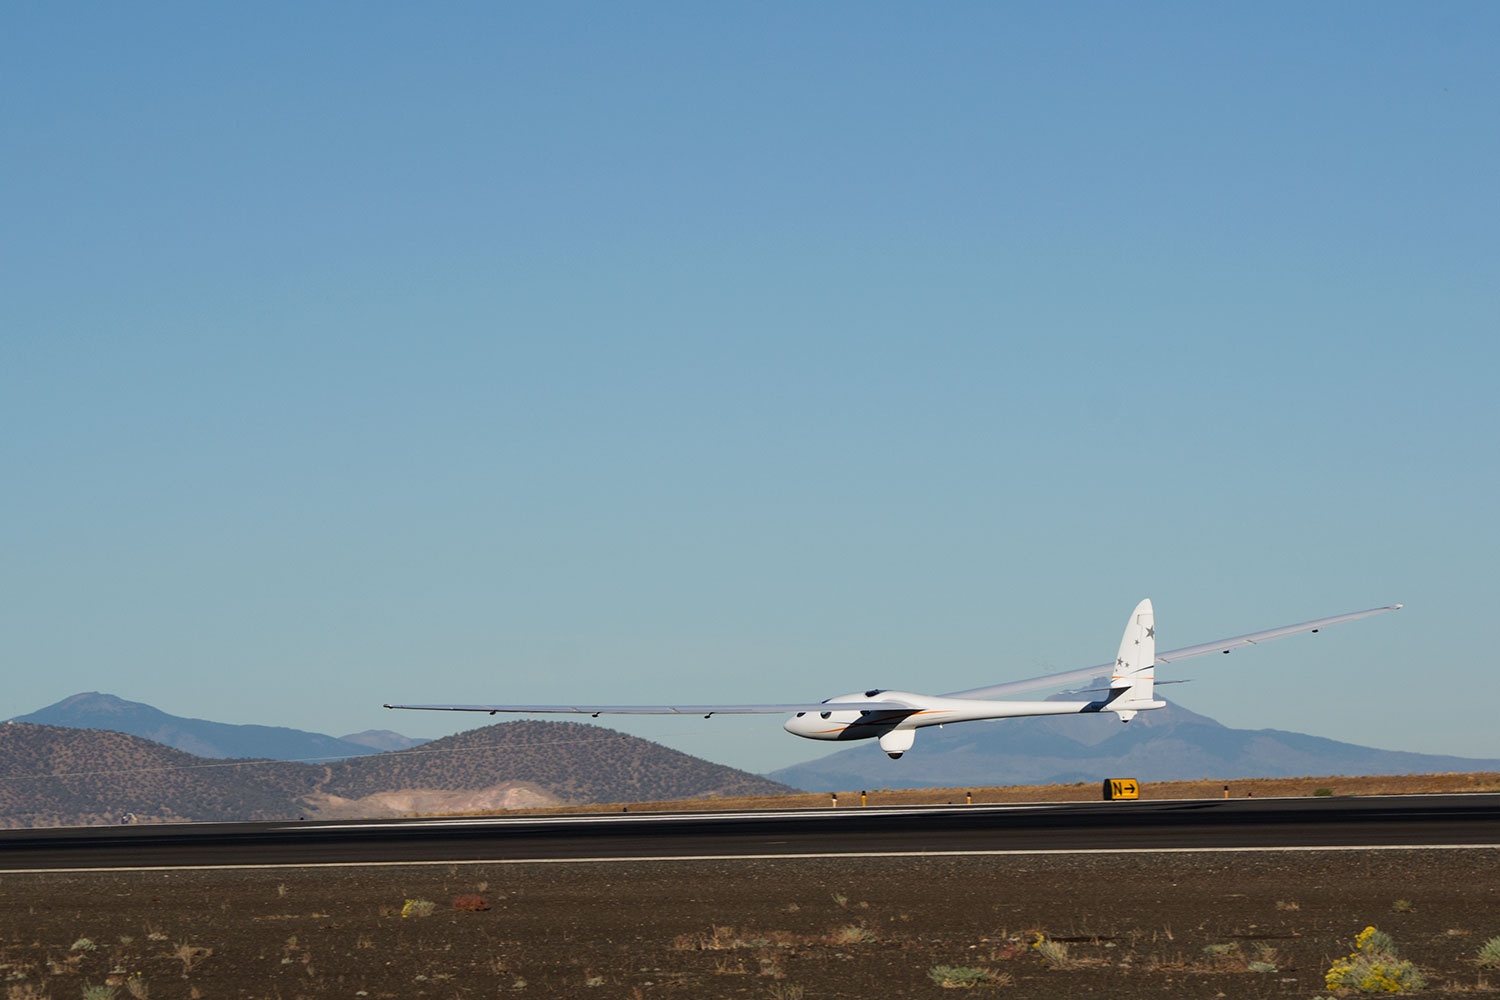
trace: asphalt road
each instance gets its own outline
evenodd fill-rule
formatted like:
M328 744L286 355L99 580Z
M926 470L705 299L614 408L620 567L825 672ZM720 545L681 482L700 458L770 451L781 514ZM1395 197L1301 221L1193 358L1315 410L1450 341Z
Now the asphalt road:
M1500 846L1500 794L1469 794L1342 798L1140 801L1040 805L865 808L755 812L654 813L378 821L126 826L0 832L0 871L161 866L662 858L827 854L1260 848L1279 847Z

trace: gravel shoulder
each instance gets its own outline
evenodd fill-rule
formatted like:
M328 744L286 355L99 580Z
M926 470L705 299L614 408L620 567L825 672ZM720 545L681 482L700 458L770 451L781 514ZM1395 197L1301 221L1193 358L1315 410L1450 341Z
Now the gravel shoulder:
M116 986L118 998L477 997L508 993L556 997L847 997L944 995L931 974L936 967L989 970L980 992L1018 996L1203 997L1311 997L1325 992L1323 974L1368 924L1389 933L1430 982L1424 995L1483 992L1500 974L1473 961L1482 943L1500 934L1500 850L1270 852L544 864L469 864L0 875L0 979L8 1000L79 997L86 986ZM1038 938L1066 946L1066 961L1049 963L1035 945Z

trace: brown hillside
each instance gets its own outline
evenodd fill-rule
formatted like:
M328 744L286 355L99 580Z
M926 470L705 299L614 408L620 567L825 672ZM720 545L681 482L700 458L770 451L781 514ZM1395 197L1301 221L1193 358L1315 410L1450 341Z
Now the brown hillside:
M529 782L570 803L645 801L667 799L786 794L794 790L750 773L714 764L642 739L597 726L563 722L513 721L464 732L409 750L350 759L334 765L324 791L354 800L385 790L414 788L445 790L477 789L510 782Z
M497 809L552 800L573 803L785 794L793 790L751 774L695 758L649 742L598 727L568 723L512 722L467 732L414 749L362 757L329 766L280 761L205 759L128 734L12 722L0 726L0 828L114 824L128 812L141 822L281 820L306 814L380 816L420 808L443 810L475 808ZM330 795L361 802L331 802Z
M308 791L323 774L323 768L289 762L208 760L127 734L11 722L0 726L0 826L9 828L112 823L128 812L143 821L273 820L297 815L296 797Z

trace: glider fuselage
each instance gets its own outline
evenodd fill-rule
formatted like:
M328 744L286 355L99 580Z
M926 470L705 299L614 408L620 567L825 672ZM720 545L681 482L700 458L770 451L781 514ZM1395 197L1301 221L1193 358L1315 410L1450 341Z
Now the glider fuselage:
M840 696L827 700L827 710L799 712L786 720L784 727L787 732L809 739L839 741L876 738L893 729L916 729L959 722L1031 716L1074 714L1107 710L1105 701L996 701L976 699L956 699L899 691L876 690L869 692ZM861 710L859 702L877 700L883 703L898 702L910 704L910 710Z

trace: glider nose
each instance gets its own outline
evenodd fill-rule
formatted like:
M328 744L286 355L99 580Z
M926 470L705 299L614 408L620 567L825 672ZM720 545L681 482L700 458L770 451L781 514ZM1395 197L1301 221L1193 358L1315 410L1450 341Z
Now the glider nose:
M791 734L805 737L808 736L806 714L805 712L799 712L787 719L784 724L784 729Z

